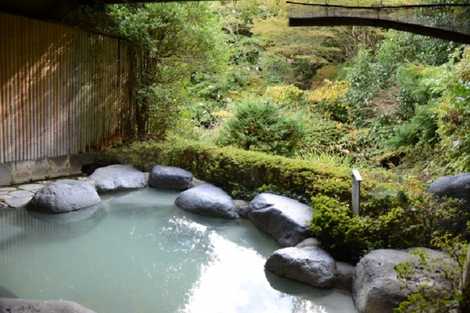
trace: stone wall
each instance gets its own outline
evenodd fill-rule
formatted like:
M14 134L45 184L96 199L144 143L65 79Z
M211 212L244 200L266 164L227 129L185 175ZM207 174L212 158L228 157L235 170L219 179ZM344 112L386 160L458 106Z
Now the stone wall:
M0 186L7 186L41 180L67 176L79 175L82 174L82 166L93 163L95 159L95 154L91 153L68 156L41 159L37 160L5 163L0 164Z

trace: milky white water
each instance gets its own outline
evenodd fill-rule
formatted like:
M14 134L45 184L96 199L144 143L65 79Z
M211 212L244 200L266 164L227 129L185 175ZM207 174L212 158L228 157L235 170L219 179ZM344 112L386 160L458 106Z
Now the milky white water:
M104 197L102 208L95 210L87 210L72 214L52 216L29 213L23 210L0 211L0 296L39 299L64 299L78 302L98 313L319 313L356 313L349 294L333 290L319 290L297 283L276 277L264 271L265 260L278 247L276 243L245 220L233 221L198 216L182 211L173 205L176 193L147 189Z

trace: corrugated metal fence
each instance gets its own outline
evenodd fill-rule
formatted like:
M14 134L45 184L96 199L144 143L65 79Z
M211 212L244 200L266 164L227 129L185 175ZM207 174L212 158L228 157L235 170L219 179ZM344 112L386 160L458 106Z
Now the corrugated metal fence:
M130 65L127 45L119 39L111 38L60 25L0 13L0 163L24 161L69 155L95 150L116 139L127 135L132 115L130 101L129 79Z

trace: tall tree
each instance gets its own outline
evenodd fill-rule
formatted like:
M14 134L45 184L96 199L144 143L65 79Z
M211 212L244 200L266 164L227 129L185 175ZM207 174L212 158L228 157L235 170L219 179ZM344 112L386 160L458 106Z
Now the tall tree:
M216 13L211 9L210 4L194 3L176 3L172 4L164 3L125 5L116 5L108 7L108 12L114 19L118 32L129 41L133 50L134 90L135 89L137 133L140 138L150 135L160 139L164 138L167 130L172 128L178 117L179 109L184 102L186 87L192 73L201 69L206 71L210 69L215 70L225 62L226 52L221 23Z

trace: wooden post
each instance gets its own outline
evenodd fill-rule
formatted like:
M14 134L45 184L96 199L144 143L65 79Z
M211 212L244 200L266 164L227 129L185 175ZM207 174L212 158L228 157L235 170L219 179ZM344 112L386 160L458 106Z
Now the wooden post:
M352 175L352 206L353 214L355 215L359 215L360 209L360 189L362 178L358 170L354 169L353 168Z
M462 292L463 300L461 304L461 312L470 312L470 244L468 248L467 256L463 270L462 288Z

